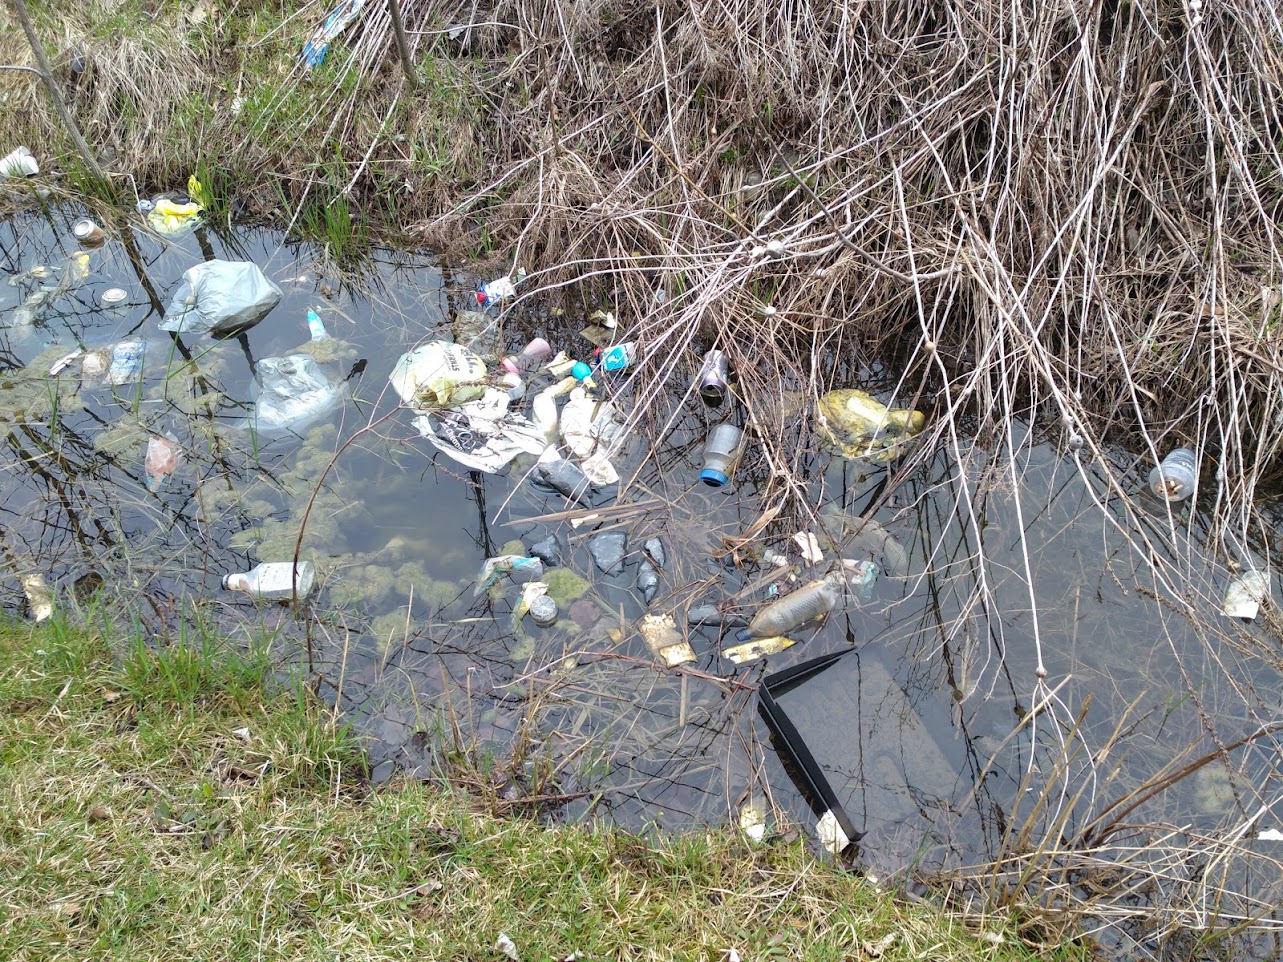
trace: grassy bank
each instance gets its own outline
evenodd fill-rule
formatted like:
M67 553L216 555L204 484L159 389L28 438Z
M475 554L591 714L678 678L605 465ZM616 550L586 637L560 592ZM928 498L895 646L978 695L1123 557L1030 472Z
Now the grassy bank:
M493 947L502 932L527 959L715 959L734 947L743 958L1005 960L1083 957L1070 949L1030 948L1003 919L952 920L927 907L899 905L871 884L814 861L799 843L754 846L733 837L693 836L656 847L623 834L491 819L477 802L436 786L407 783L367 791L353 745L304 699L264 689L264 663L223 652L132 650L119 659L102 639L76 630L0 625L0 774L7 788L0 806L0 957L8 959L502 959Z

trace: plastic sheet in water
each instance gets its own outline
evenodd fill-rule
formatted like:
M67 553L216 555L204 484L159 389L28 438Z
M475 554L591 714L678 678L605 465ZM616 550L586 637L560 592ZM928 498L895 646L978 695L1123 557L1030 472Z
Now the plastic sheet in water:
M256 366L256 379L259 393L255 401L252 422L256 430L269 432L288 428L297 430L317 421L338 406L344 394L344 384L329 377L321 366L309 355L290 355L283 357L263 358Z
M159 325L161 330L179 333L229 333L254 326L273 309L282 297L282 291L254 264L246 262L229 262L215 259L196 265L186 271Z

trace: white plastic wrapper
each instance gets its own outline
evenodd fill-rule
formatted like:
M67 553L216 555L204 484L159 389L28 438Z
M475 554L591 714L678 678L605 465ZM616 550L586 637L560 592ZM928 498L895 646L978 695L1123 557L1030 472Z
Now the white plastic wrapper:
M161 330L178 333L203 333L224 334L246 329L260 322L282 298L282 290L262 273L257 265L246 262L230 262L216 259L199 264L186 271L159 325Z
M439 450L464 466L489 473L497 472L522 453L538 455L544 451L547 443L543 433L526 417L508 412L510 397L505 391L487 387L481 397L449 409L417 417L414 422L419 431Z

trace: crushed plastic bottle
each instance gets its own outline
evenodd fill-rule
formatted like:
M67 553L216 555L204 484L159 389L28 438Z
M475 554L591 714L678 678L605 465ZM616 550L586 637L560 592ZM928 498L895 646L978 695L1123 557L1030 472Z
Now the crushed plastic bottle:
M539 368L546 358L552 355L552 348L548 341L541 337L535 337L517 354L508 356L502 359L500 366L507 372L520 376L526 375Z
M312 341L319 341L327 339L330 337L325 327L323 322L314 309L307 310L307 323Z
M810 582L767 606L751 620L748 627L737 634L737 640L744 642L751 640L785 635L799 627L826 614L835 607L841 597L845 578L841 572L834 572L822 579Z
M626 342L604 350L598 349L594 354L600 366L604 371L611 372L625 369L634 362L636 355L636 346L634 342Z
M516 286L526 277L526 272L519 268L513 272L481 285L475 295L478 305L488 307L516 297Z
M144 364L146 349L146 342L141 340L128 340L117 343L112 350L111 361L106 373L106 382L114 386L134 382L140 377Z
M223 577L222 584L223 589L242 591L254 598L269 601L292 600L296 593L300 600L310 593L314 585L315 573L312 562L302 561L296 565L288 562L272 562L260 564L248 572L230 574Z

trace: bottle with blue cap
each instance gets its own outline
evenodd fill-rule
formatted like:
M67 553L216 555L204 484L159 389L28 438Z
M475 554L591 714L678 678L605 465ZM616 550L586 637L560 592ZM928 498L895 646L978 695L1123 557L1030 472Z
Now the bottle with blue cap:
M703 451L704 464L699 477L707 486L720 487L726 484L733 474L743 452L744 436L741 429L729 423L722 423L715 426L706 440Z

